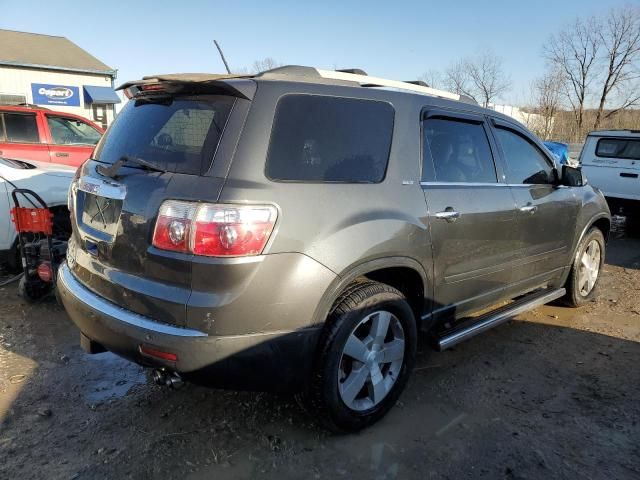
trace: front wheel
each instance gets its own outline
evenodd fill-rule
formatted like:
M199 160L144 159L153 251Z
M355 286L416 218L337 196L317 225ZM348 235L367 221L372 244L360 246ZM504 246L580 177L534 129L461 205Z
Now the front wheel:
M585 235L579 243L566 286L567 292L564 300L567 305L573 307L578 307L583 305L588 302L593 300L596 294L596 289L604 261L605 255L605 241L602 232L597 228L593 227Z
M326 328L321 341L312 384L308 394L309 403L313 410L331 430L344 432L357 431L374 423L392 408L406 384L414 363L417 337L414 315L404 296L397 290L387 285L375 282L363 282L352 287L340 300L328 319Z

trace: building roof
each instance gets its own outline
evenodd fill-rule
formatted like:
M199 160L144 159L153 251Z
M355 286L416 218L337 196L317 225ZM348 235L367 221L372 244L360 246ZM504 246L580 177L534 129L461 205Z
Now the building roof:
M47 69L93 73L115 75L115 70L97 59L65 37L38 34L0 29L0 65L8 65L47 68Z

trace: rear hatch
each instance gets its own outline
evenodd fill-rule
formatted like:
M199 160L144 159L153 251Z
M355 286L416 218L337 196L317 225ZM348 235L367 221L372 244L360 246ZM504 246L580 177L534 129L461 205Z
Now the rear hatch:
M82 166L72 189L74 233L68 262L76 277L94 292L127 309L168 324L185 325L186 305L191 292L191 254L165 251L152 246L154 226L162 202L166 200L216 201L220 193L225 178L209 174L228 120L238 99L229 95L181 93L179 89L169 94L160 89L152 94L130 99L97 147L92 158Z

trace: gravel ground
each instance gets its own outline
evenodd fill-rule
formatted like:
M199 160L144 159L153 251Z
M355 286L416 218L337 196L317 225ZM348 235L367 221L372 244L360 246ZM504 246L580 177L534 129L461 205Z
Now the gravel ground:
M0 479L184 478L188 479L263 478L491 478L592 478L613 479L640 478L640 239L616 238L610 244L598 301L578 310L547 305L443 353L420 352L412 380L397 406L377 425L357 435L335 436L320 429L290 398L257 393L217 391L189 385L177 391L154 386L143 370L108 353L88 356L78 346L78 332L54 301L27 306L16 294L16 284L0 287Z

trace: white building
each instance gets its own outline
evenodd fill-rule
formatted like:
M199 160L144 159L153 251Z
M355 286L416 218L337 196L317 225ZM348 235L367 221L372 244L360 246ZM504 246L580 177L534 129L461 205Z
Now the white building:
M515 106L494 104L488 104L488 108L511 117L518 121L530 129L535 131L538 130L544 126L544 117L539 114L527 112Z
M44 106L53 110L72 113L83 116L105 127L112 122L115 114L114 105L121 101L113 88L117 71L103 63L64 37L53 36L6 30L0 30L0 104L30 104Z

